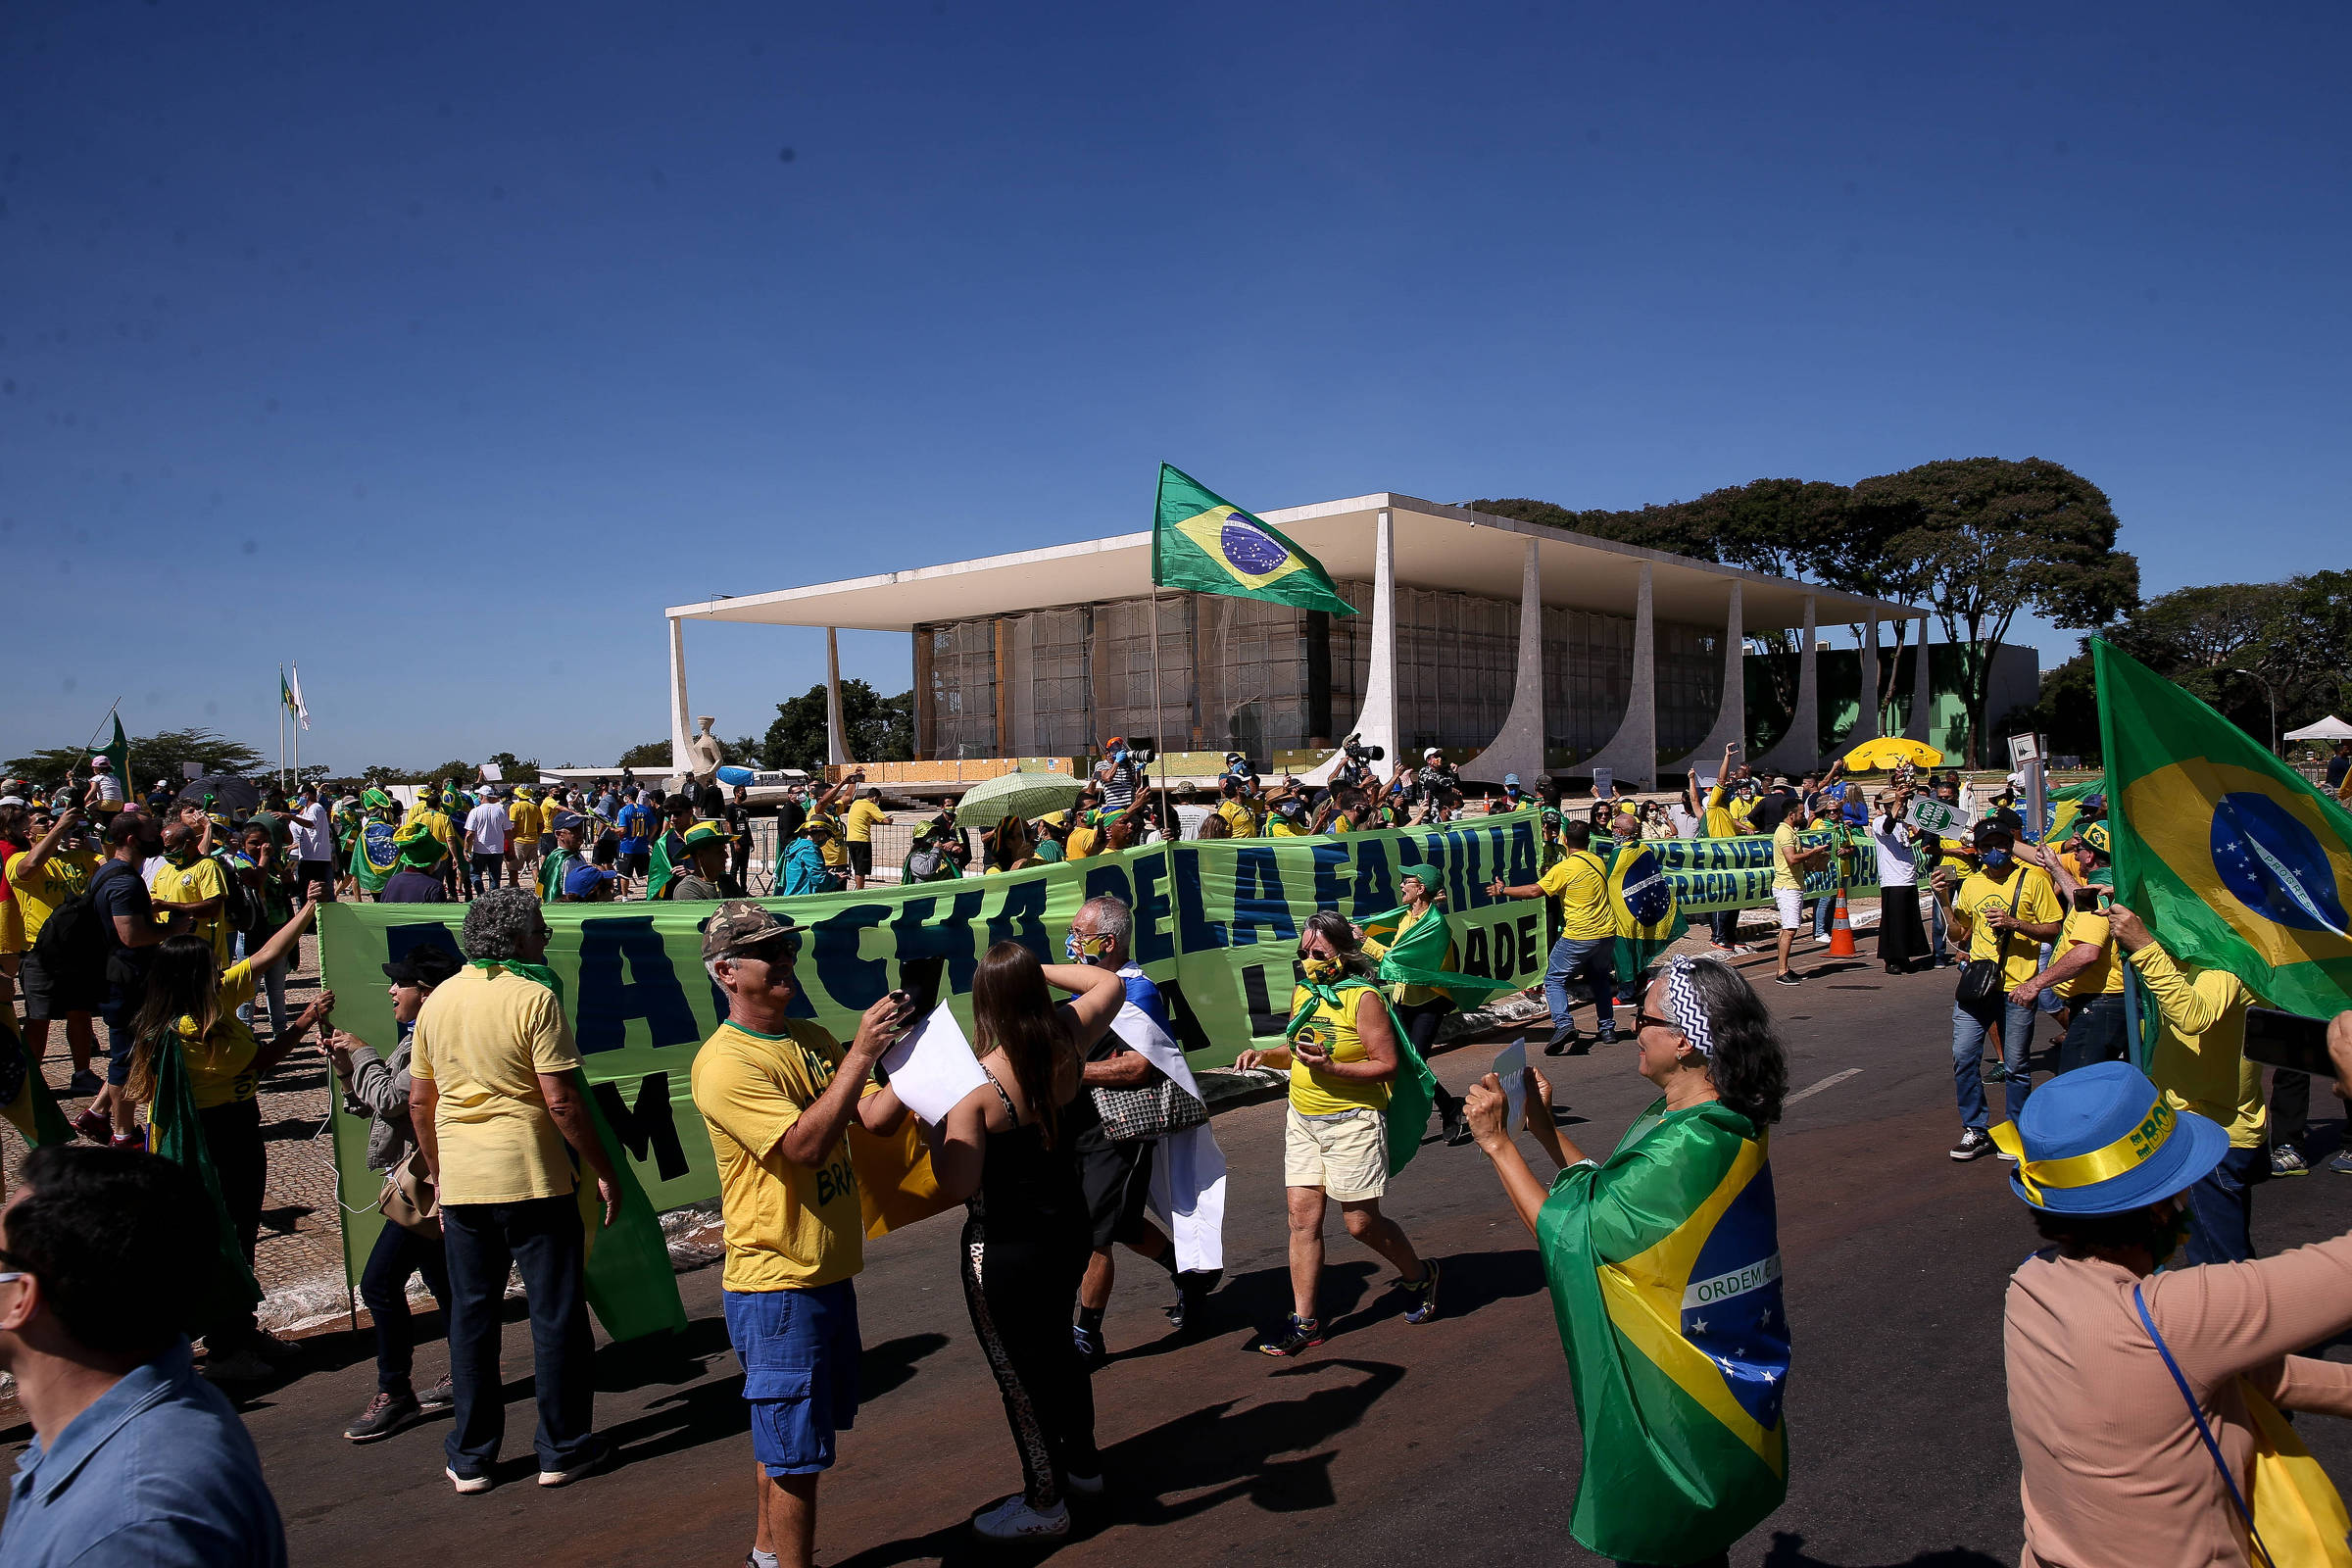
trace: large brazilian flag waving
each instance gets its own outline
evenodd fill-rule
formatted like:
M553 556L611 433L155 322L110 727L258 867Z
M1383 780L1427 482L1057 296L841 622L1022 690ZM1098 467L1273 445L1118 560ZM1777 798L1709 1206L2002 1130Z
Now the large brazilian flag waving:
M1279 531L1215 495L1179 470L1163 464L1160 470L1152 550L1152 579L1155 586L1251 598L1343 615L1357 612L1338 592L1320 564Z
M1564 1169L1539 1217L1538 1240L1572 1378L1585 1458L1569 1529L1577 1541L1603 1556L1643 1563L1691 1563L1721 1551L1777 1508L1787 1495L1788 1459L1783 1401L1790 1358L1767 1144L1744 1117L1714 1101L1666 1115L1662 1100L1636 1123L1606 1161Z
M2352 1005L2352 920L2346 913L2352 879L2352 815L2201 701L2101 639L2092 639L2115 866L2115 900L2138 913L2174 956L2232 973L2274 1006L2325 1017Z

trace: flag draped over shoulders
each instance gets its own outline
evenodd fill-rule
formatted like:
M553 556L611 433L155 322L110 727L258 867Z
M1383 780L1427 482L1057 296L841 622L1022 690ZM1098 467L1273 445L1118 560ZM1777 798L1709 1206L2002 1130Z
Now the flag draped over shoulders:
M262 1291L244 1257L195 1104L193 1088L176 1034L169 1034L149 1046L155 1056L154 1099L149 1111L152 1152L188 1168L197 1175L209 1200L218 1264L212 1280L194 1294L182 1318L191 1328L217 1322L263 1300Z
M1494 992L1518 989L1516 982L1463 974L1446 965L1451 937L1448 922L1442 909L1434 908L1407 928L1402 925L1409 911L1400 906L1362 919L1368 953L1378 946L1378 978L1384 983L1431 986L1444 989L1457 1001L1482 998Z
M1790 1357L1767 1147L1746 1118L1715 1101L1666 1114L1662 1099L1650 1107L1607 1159L1563 1170L1539 1218L1538 1241L1571 1375L1585 1456L1569 1530L1580 1543L1601 1555L1642 1562L1685 1563L1721 1551L1779 1507L1787 1493L1787 1441L1782 1405Z
M0 1111L32 1148L72 1142L74 1135L24 1045L10 1009L0 1008Z

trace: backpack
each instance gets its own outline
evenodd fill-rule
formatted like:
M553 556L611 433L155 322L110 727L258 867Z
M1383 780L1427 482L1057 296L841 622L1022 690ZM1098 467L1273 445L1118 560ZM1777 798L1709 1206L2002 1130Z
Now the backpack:
M30 949L54 982L63 981L77 990L104 984L108 942L104 919L93 905L91 890L68 899L53 910ZM92 877L93 892L97 876Z
M218 855L213 858L221 868L227 886L221 908L221 916L229 929L242 933L251 933L266 924L268 919L261 894L243 882L239 868L229 863L225 858Z

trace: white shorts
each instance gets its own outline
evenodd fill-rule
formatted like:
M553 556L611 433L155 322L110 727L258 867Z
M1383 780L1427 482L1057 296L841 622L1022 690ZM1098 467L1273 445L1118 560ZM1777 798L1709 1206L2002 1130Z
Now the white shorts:
M1285 1147L1285 1181L1287 1186L1319 1188L1331 1199L1345 1202L1379 1198L1385 1192L1387 1144L1384 1112L1367 1107L1348 1112L1307 1117L1293 1107L1287 1111Z
M1793 931L1801 928L1804 923L1803 911L1804 900L1801 890L1774 889L1773 894L1778 912L1781 929Z

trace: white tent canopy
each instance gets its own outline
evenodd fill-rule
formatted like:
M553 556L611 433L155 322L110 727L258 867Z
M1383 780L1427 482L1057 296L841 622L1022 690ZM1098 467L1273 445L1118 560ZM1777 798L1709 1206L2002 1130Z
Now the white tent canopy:
M2308 740L2330 741L2352 738L2352 724L2331 714L2304 728L2288 732L2283 739L2290 741L2303 741Z

